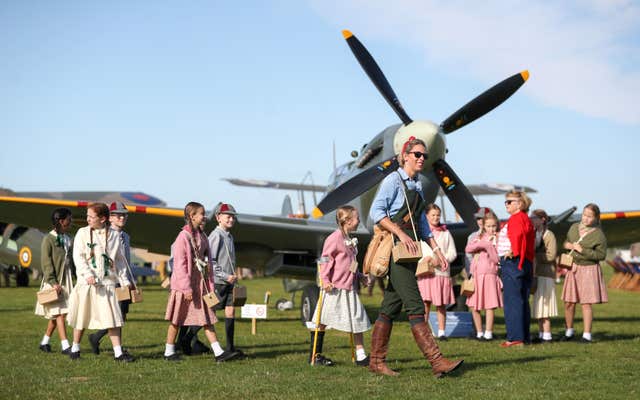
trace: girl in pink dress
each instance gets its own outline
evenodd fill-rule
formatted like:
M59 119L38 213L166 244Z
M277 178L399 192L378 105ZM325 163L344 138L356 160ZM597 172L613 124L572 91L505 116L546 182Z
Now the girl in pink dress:
M473 260L470 267L470 272L475 284L475 291L466 301L467 306L471 308L477 340L493 340L492 332L494 320L494 309L503 307L501 292L502 285L498 275L498 257L495 245L498 226L498 217L492 212L488 212L483 219L483 229L476 239L467 244L465 252L473 254ZM485 330L483 335L481 310L485 310Z
M446 310L446 305L455 303L452 281L449 268L438 266L433 275L422 276L417 278L418 287L425 306L425 318L428 322L431 303L436 306L438 323L438 332L437 337L441 340L446 340L445 332ZM445 259L450 263L454 261L457 255L453 237L444 224L440 224L441 212L441 208L434 204L428 204L425 210L428 223L435 240Z
M186 225L181 230L172 246L172 253L174 257L173 271L171 277L171 290L166 310L165 319L170 322L168 330L164 358L168 361L176 361L180 359L175 351L175 343L178 332L180 326L204 326L205 334L210 343L216 360L222 362L233 358L233 354L222 350L213 326L217 321L215 313L204 301L203 296L214 291L214 283L211 265L209 243L201 228L205 217L205 209L200 203L190 202L185 206L184 213Z

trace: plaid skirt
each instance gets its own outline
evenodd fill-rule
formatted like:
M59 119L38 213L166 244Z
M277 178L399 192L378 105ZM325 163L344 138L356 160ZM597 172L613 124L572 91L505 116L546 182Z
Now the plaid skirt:
M600 264L586 265L580 265L574 264L572 269L566 274L562 294L562 300L569 303L592 304L604 303L608 302L608 295Z

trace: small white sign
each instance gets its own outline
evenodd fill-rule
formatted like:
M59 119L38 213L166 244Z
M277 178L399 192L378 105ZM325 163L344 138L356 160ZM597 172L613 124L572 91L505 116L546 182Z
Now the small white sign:
M246 304L241 307L241 318L262 319L267 319L267 304Z

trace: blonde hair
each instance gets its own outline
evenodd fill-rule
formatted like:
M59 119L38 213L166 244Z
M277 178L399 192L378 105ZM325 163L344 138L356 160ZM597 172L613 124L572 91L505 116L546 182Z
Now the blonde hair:
M528 212L530 207L532 203L532 201L528 195L523 191L520 191L512 190L508 192L507 192L505 196L505 198L513 197L518 198L519 201L520 199L520 210L524 212Z
M344 226L352 217L352 212L357 212L356 208L350 205L343 205L338 207L336 211L336 222L340 229L344 231Z
M399 154L398 153L397 159L400 166L403 167L405 162L404 161L404 154L409 154L415 146L420 145L424 146L426 152L426 145L424 141L420 139L414 138L404 143L403 148Z
M483 221L483 225L481 230L479 236L481 236L486 233L485 224L487 220L495 220L496 222L497 228L499 231L500 227L500 222L496 214L492 211L487 211L489 212L486 212L482 219Z

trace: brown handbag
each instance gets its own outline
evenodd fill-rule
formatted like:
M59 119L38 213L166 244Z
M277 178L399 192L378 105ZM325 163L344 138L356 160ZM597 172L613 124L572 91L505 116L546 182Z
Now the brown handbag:
M247 291L245 286L235 285L233 288L232 294L233 298L233 306L238 307L244 306L247 300Z
M374 233L365 254L363 266L363 273L372 275L379 278L387 275L389 267L389 260L391 255L393 244L393 237L390 232L378 225L374 225Z
M51 288L43 289L37 292L37 300L39 304L44 305L49 304L55 302L59 300L59 295L57 291L52 287Z
M129 300L133 303L139 303L143 302L142 288L136 287L135 289L131 289L127 286L122 287L116 287L115 292L117 301L125 301Z
M472 276L469 278L464 280L461 286L461 294L467 297L470 297L475 291L475 286L474 281Z
M220 303L220 302L215 292L209 292L207 288L207 293L203 295L203 299L205 303L208 307L212 309Z

